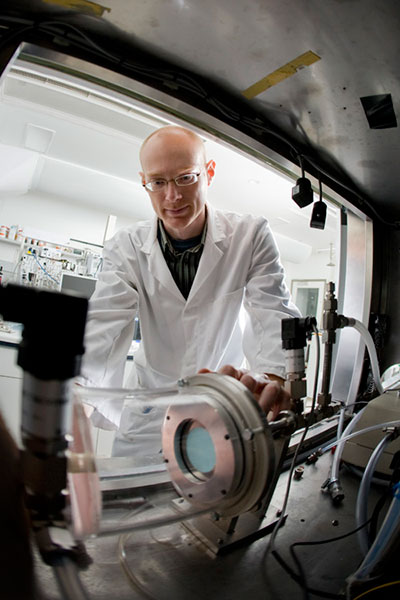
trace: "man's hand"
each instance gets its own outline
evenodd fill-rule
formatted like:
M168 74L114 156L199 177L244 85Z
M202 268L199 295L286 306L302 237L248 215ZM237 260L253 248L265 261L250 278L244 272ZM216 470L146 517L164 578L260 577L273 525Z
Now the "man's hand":
M232 365L227 365L219 369L218 373L231 376L245 385L254 395L260 406L266 414L269 422L273 421L277 416L281 410L286 410L290 409L290 397L278 381L272 381L265 375L255 377L248 372L236 369ZM201 369L198 373L212 373L207 369Z

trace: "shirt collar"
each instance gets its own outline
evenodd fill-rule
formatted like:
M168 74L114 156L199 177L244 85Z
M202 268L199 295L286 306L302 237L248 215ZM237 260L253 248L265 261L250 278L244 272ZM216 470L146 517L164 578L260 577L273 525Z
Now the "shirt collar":
M160 237L161 247L164 252L167 246L172 253L176 253L176 252L166 232L163 224L161 220L162 219L158 219L158 228ZM207 233L207 219L204 226L199 244L195 248L190 248L189 251L192 250L192 251L196 249L200 246L205 244Z

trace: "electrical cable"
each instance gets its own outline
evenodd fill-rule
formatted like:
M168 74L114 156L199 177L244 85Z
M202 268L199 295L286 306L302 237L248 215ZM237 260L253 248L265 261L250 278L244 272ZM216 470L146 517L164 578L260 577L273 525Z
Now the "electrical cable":
M373 524L373 521L378 518L376 513L380 511L382 507L382 501L386 500L387 493L385 492L379 499L375 508L372 516L364 523L347 533L329 539L306 542L296 542L290 545L289 549L293 559L301 574L305 572L295 551L295 547L300 546L308 546L321 545L338 541L355 534L362 530L369 524ZM274 551L276 560L297 583L301 584L305 582L305 579L296 574L286 562L279 555L276 551ZM318 590L308 587L308 592L324 598L337 599L342 599L346 596Z
M12 32L5 36L1 39L0 48L0 52L9 42L25 33L25 32L34 30L36 29L35 25L31 25L27 26Z
M302 566L294 550L294 546L304 545L302 546L313 545L319 545L338 541L358 532L359 528L357 528L340 536L328 539L308 542L296 542L290 546L290 551L294 560L300 571L304 573ZM274 557L282 567L298 584L303 586L305 582L304 577L299 576L282 558L276 550L273 550L272 553ZM307 592L321 597L336 600L343 600L346 596L343 594L336 594L329 592L312 588L307 586ZM360 527L364 527L370 522L368 521Z
M120 63L122 61L114 55L109 53L100 46L95 42L86 34L77 27L70 23L55 20L53 21L43 21L38 24L38 29L45 32L49 32L53 35L59 35L59 32L50 30L52 25L66 27L70 29L82 37L87 43L104 56L116 63Z
M281 510L279 519L274 528L271 534L265 555L265 559L270 552L275 557L278 562L277 553L274 548L276 536L285 516L293 474L301 447L305 439L310 426L316 403L317 397L319 375L320 361L320 343L317 326L313 325L313 330L315 335L316 345L316 369L314 381L313 395L311 409L307 417L306 425L301 438L298 444L291 463L283 504ZM305 591L305 598L308 598L307 591L305 590L305 586L302 586L303 591ZM305 581L305 576L300 579Z
M285 514L293 471L294 464L297 457L297 452L304 440L304 433L296 451L292 463L282 510L280 518L271 535L270 541L266 552L270 552L278 562L302 588L305 598L308 598L309 593L333 600L343 599L345 595L330 594L332 593L314 589L308 587L304 570L295 552L295 547L302 545L318 545L324 543L328 543L340 540L357 532L366 526L371 520L367 521L352 531L328 540L323 540L315 542L299 542L291 545L290 551L298 570L298 574L293 571L282 558L274 547L275 539L282 520ZM311 410L311 415L314 409L316 397L316 387L318 379L318 374L317 375L316 382L314 387L313 402ZM319 366L319 354L318 352L317 363ZM328 446L333 446L337 444L337 441ZM340 440L344 442L347 436ZM353 420L358 421L358 416ZM359 434L357 431L353 436ZM354 428L354 423L351 422Z
M284 136L255 120L244 116L237 113L233 116L231 107L225 105L216 97L211 96L200 86L196 80L180 74L181 82L177 78L177 73L172 71L176 88L184 88L188 91L196 93L207 99L210 104L231 120L240 121L248 127L255 128L284 142L295 154L308 162L318 173L323 175L356 197L360 203L366 205L380 222L391 227L397 227L396 223L385 221L369 201L368 201L352 188L324 170L308 155L300 154L295 146ZM81 37L93 50L109 60L133 71L145 73L155 79L165 82L167 72L162 73L137 65L133 65L125 60L106 51L88 35L75 26L67 22L55 21L43 21L20 29L6 36L0 48L14 38L28 31L36 30L47 34L63 36L68 39L68 33L61 31L53 31L50 26L55 25L69 28ZM69 41L82 48L78 41L69 39ZM191 85L186 85L189 80ZM301 170L304 174L304 166ZM82 47L86 50L87 46Z
M298 557L295 551L295 547L300 546L307 546L322 545L339 541L357 533L359 530L364 528L370 523L371 519L370 519L364 523L360 526L346 533L336 537L322 540L311 541L307 542L296 542L290 545L289 549L294 561L300 570L303 571L303 569ZM325 598L337 599L341 599L345 598L345 595L335 594L321 590L317 590L313 588L307 588L309 593ZM284 562L282 558L281 557L281 561Z
M304 163L303 165L302 155L298 153L297 158L298 159L301 171L301 177L304 178L305 176Z
M353 189L319 167L315 163L309 156L303 154L303 158L310 164L319 172L352 194L358 199L361 204L365 204L374 214L378 221L379 221L383 224L391 227L398 228L397 222L390 222L385 220L366 199Z
M32 253L31 256L33 256L33 257L39 266L48 277L54 282L58 285L60 285L60 282L53 277L52 276L41 264L37 257L35 253Z
M394 585L400 585L400 579L396 581L388 582L375 587L365 591L354 598L352 599L355 600L359 600L368 594L375 591Z

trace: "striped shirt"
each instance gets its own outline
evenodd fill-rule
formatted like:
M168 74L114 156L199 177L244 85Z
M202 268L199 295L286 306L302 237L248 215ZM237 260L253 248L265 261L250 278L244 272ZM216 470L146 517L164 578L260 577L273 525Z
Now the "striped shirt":
M184 297L187 299L196 274L204 246L207 230L207 223L205 226L201 235L185 240L176 240L170 237L165 230L162 221L158 219L158 228L157 237L166 262L176 284Z

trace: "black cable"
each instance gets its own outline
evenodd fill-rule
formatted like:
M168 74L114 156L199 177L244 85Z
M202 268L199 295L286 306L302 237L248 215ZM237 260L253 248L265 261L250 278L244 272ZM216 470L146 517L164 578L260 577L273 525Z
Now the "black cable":
M369 519L360 526L346 533L336 537L323 540L314 541L308 542L296 542L290 545L289 549L294 561L297 565L301 564L299 559L295 552L295 547L300 546L307 546L322 545L339 541L353 535L366 526L372 521ZM328 598L343 598L343 595L336 595L320 590L311 590L310 588L310 592L321 597ZM303 571L302 566L301 569Z
M31 25L24 27L15 31L8 33L0 38L1 39L0 46L0 52L5 47L14 39L22 36L22 34L28 31L31 31L36 29L36 25Z
M301 171L301 177L304 178L305 178L305 173L303 159L301 154L298 154L297 156L299 163Z
M365 204L374 214L379 221L383 224L391 227L398 228L397 222L389 222L383 219L375 209L368 201L352 188L335 178L333 175L329 174L318 166L316 166L315 162L310 157L303 154L303 158L310 164L321 174L325 175L329 179L333 181L340 186L355 196L361 204Z
M345 595L334 594L329 592L325 592L308 587L304 588L304 583L302 578L291 569L289 565L285 562L276 550L273 550L271 553L280 565L290 576L293 580L301 586L304 591L305 588L307 594L311 593L315 595L333 600L345 600Z
M95 42L86 34L77 27L71 23L54 20L55 21L41 21L38 25L38 29L46 33L50 33L53 35L60 35L60 32L56 31L52 31L52 26L58 26L65 27L70 29L76 33L88 43L94 49L110 60L117 63L121 62L120 58L116 57L115 55L111 54L105 50ZM61 32L68 40L67 33Z
M301 438L297 446L293 457L291 463L285 495L281 511L280 517L271 534L266 552L266 557L269 552L278 560L275 554L279 556L274 548L276 536L285 516L286 509L294 470L297 463L297 458L310 426L317 399L320 362L320 342L316 325L313 325L312 329L315 335L316 345L317 349L316 354L316 370L314 380L313 396L312 403ZM308 593L307 586L302 584L303 579L299 577L299 582L303 590L305 599L308 600Z
M307 542L296 542L290 545L289 549L293 559L301 574L296 573L279 554L275 549L271 553L284 570L300 585L305 587L308 593L324 598L327 598L333 600L343 600L346 596L343 594L337 594L309 587L306 583L305 573L300 561L294 550L296 546L306 546L321 545L334 542L339 541L356 533L371 522L371 518L365 523L351 531L336 537L327 539Z
M323 175L356 197L360 204L368 207L377 219L384 225L397 228L396 222L387 222L368 201L352 188L342 182L316 165L314 160L308 156L300 153L293 143L281 134L271 129L260 122L237 113L233 114L232 108L224 104L217 98L212 96L208 97L206 91L201 88L193 78L190 86L185 84L184 80L188 81L187 76L181 76L181 83L177 80L176 73L172 72L176 87L183 88L190 92L194 92L197 87L197 94L201 90L202 97L207 99L209 103L229 119L237 122L241 122L247 126L271 135L282 142L299 157L309 162L320 176ZM47 34L63 36L68 39L68 33L51 29L52 25L60 26L69 28L77 34L95 51L113 62L140 73L145 72L148 76L161 81L167 86L168 72L161 73L154 70L141 67L137 65L133 65L124 59L111 54L105 50L77 27L67 22L55 21L43 21L43 22L22 28L6 36L0 45L0 49L12 39L30 30L37 30ZM78 41L70 39L75 45L82 48ZM88 49L86 44L83 49Z
M307 584L306 576L302 565L294 550L296 546L309 545L318 545L338 541L356 533L361 528L366 526L371 520L370 518L366 523L355 529L340 536L326 540L322 540L314 542L296 542L290 546L290 552L295 563L298 569L298 574L287 564L274 547L276 533L280 525L280 521L275 527L271 535L270 542L267 551L270 550L271 554L290 576L301 586L305 599L309 597L308 594L313 594L329 600L343 600L345 596L311 588ZM320 350L318 334L318 329L314 326L314 331L317 341L317 366L314 383L313 398L310 415L311 416L314 410L316 401L319 373ZM283 518L291 480L298 451L304 440L305 437L304 432L294 455L292 462L284 504L281 515L281 519ZM304 431L307 432L309 420Z
M140 65L135 65L108 52L91 39L91 37L86 34L74 25L69 23L55 20L56 21L45 21L22 28L6 36L5 42L8 42L14 38L21 35L27 31L36 30L46 34L68 38L68 32L61 30L57 30L57 26L70 29L82 38L86 45L82 46L77 39L68 39L78 47L86 49L88 45L95 51L112 62L119 64L127 69L152 77L152 79L160 81L167 85L169 78L178 88L183 88L187 91L196 93L206 100L220 112L229 119L236 122L240 121L246 125L272 136L286 144L291 150L300 160L302 175L304 178L304 167L301 159L306 158L319 173L320 169L308 158L300 154L298 150L286 137L279 133L272 130L261 122L256 122L252 119L233 111L231 107L225 105L217 98L212 96L208 96L206 91L193 78L190 82L187 76L180 75L180 81L178 81L176 72L158 72L153 69L149 69ZM340 182L332 178L337 184L342 185ZM4 45L0 43L0 49ZM349 187L347 191L352 191Z

